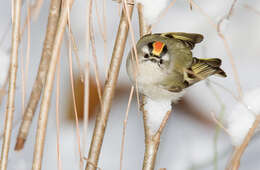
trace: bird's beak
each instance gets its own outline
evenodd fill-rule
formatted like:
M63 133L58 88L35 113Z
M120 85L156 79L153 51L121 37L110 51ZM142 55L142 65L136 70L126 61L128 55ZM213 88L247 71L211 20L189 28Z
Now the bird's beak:
M159 62L160 58L156 56L150 56L149 59L150 61L155 62Z

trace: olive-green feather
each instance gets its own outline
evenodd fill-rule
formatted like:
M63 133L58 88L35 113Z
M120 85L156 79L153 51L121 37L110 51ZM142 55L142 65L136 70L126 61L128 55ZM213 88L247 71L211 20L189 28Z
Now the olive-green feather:
M221 64L221 60L217 58L207 59L199 59L194 57L192 63L191 67L184 71L185 72L184 77L185 81L186 81L188 86L189 86L212 75L218 75L222 77L226 77L226 73L220 68Z
M192 33L176 32L171 32L169 33L168 33L160 34L165 37L172 38L179 40L185 44L188 48L193 49L195 45L195 44L200 43L203 39L203 35L199 34Z

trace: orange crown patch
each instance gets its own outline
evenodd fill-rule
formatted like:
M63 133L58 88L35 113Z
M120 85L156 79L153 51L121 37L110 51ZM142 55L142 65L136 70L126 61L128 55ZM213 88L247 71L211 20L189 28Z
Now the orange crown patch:
M155 55L160 56L161 53L165 45L163 42L157 41L153 43L153 49L152 53Z

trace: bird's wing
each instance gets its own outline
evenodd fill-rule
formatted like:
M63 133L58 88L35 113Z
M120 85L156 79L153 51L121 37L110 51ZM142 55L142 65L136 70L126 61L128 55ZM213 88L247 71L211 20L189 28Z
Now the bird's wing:
M203 35L199 34L191 33L175 32L171 32L167 33L164 33L160 35L168 38L171 38L179 40L185 44L185 45L191 49L193 49L196 43L200 43L203 39Z
M188 86L184 83L184 78L183 74L176 71L174 71L169 74L165 76L164 80L161 83L160 81L160 85L162 88L171 92L180 92L185 88Z
M184 80L188 86L190 86L195 83L208 77L215 74L220 76L222 77L226 77L226 73L220 68L221 64L221 60L217 58L205 59L200 59L193 57L192 65L186 70L184 70Z

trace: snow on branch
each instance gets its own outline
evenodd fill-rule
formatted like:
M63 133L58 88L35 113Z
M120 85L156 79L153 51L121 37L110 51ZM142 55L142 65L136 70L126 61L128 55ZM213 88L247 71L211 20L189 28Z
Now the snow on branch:
M235 105L231 111L228 115L226 119L227 125L227 130L231 137L232 145L237 146L241 145L250 128L251 128L253 124L256 119L256 116L259 115L260 111L260 102L259 104L260 98L260 87L257 88L247 92L244 96L242 100L242 101Z
M169 100L159 100L155 101L150 99L151 98L146 97L145 99L144 106L144 110L148 111L147 112L147 125L151 133L154 134L158 131L166 114L172 109L171 105L171 101Z
M169 1L170 0L152 0L154 1L148 0L136 0L137 3L141 3L143 6L144 17L148 25L155 23L158 19L162 11L166 8Z

